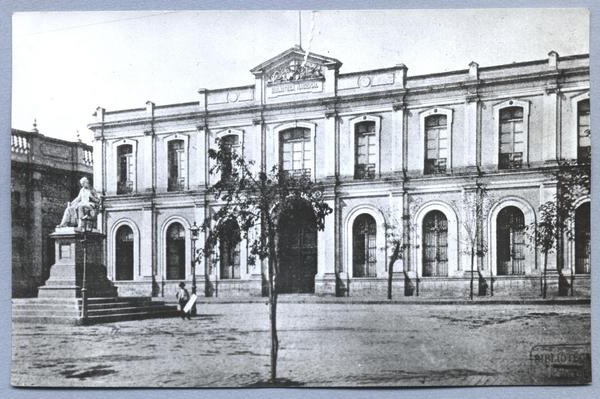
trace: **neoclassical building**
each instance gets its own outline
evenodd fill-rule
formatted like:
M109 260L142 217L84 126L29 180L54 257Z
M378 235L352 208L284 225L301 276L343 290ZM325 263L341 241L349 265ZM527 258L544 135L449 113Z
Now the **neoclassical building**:
M393 265L395 295L468 296L471 266L470 247L474 230L482 252L476 262L476 287L489 286L485 294L538 296L543 255L529 244L524 228L539 219L539 205L555 197L557 184L552 174L562 160L590 163L589 55L560 56L552 50L546 59L483 68L473 61L463 70L411 77L405 65L342 74L340 61L294 47L251 69L254 79L248 86L198 90L197 101L159 106L149 101L142 108L108 111L99 107L89 128L94 132L94 183L105 197L99 227L106 235L105 258L108 273L122 295L172 295L179 281L192 282L192 245L203 246L203 236L193 243L189 229L217 210L220 204L206 190L220 178L209 173L211 165L206 153L220 138L264 171L275 165L291 173L307 175L322 185L324 198L334 211L326 218L324 231L318 231L303 219L301 209L281 222L281 292L382 296L386 292L392 236L403 238L404 256ZM247 242L223 238L216 257L201 259L194 267L200 292L208 285L211 295L260 295L266 272L265 264L248 262ZM590 198L583 195L569 224L576 240L564 240L559 251L552 253L548 263L549 296L558 293L558 271L574 281L576 295L589 295L590 251ZM476 203L481 216L473 218Z

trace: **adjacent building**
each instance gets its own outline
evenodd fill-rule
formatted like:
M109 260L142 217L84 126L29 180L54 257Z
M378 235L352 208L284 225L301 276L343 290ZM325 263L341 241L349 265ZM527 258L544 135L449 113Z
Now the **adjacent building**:
M79 189L79 178L86 176L92 179L92 147L80 142L71 142L47 137L39 133L34 124L33 131L11 130L11 196L12 238L12 297L37 296L37 286L42 285L48 276L50 266L54 263L55 257L54 241L49 236L60 222L67 203L78 195Z
M465 70L413 76L403 64L375 70L341 73L342 62L294 47L251 69L254 80L247 86L199 90L196 101L160 106L148 101L143 108L108 111L100 107L90 128L94 133L94 183L105 197L99 225L106 236L105 260L108 274L123 295L172 295L179 281L192 281L192 246L204 243L192 241L189 228L214 212L220 205L205 191L220 178L211 174L207 151L219 138L265 171L276 165L291 173L308 175L324 187L323 197L334 211L326 218L324 232L302 222L302 215L290 215L290 224L281 230L282 263L279 277L281 292L381 296L386 291L390 253L389 230L402 237L407 251L394 267L394 288L401 295L464 295L469 291L472 232L477 231L478 248L486 248L476 262L476 283L482 294L538 296L543 263L541 254L528 244L524 228L539 219L538 206L554 197L557 186L552 174L562 160L590 164L589 55L560 56L552 50L546 59L483 67L472 61ZM267 272L264 264L248 262L248 243L223 239L218 256L202 260L194 267L200 291L207 283L217 295L259 295ZM578 199L570 227L577 240L564 240L561 250L551 256L548 265L551 296L557 289L558 272L573 278L578 296L589 294L590 252L590 197L585 195ZM482 217L473 218L473 204L479 207Z

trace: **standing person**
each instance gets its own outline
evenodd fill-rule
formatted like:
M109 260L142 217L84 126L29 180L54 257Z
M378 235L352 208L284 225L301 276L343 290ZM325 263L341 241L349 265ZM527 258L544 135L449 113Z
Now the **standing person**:
M191 320L190 314L185 312L184 309L185 305L186 305L190 298L188 290L185 287L185 283L180 281L179 285L179 289L176 294L176 298L178 299L178 305L182 319L186 319Z

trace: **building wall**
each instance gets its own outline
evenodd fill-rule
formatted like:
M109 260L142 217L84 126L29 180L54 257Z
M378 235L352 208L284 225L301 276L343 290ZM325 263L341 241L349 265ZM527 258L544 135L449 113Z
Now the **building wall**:
M292 126L310 129L312 155L311 176L325 186L325 198L335 212L327 217L324 231L318 233L318 269L315 278L315 292L326 294L345 292L354 295L378 295L385 287L391 250L385 235L392 227L409 238L410 251L396 266L398 290L418 281L422 294L462 294L470 272L466 199L476 195L476 182L483 184L488 192L481 231L489 249L477 266L482 280L496 278L496 216L504 206L515 206L523 212L526 224L537 220L539 205L552 198L557 188L550 176L559 161L577 158L577 100L589 98L589 62L587 56L560 57L551 51L547 60L481 68L473 62L467 70L420 76L408 76L404 65L379 70L339 74L340 61L312 54L308 61L320 67L321 75L301 81L272 82L273 73L288 63L303 59L303 53L295 47L252 70L256 85L215 90L200 89L198 102L158 106L150 102L144 108L115 111L96 110L97 120L90 125L95 134L96 175L106 197L102 228L108 233L106 259L110 276L114 276L114 234L120 223L129 223L136 233L134 281L118 282L126 293L135 291L164 295L178 282L165 280L165 232L170 222L177 220L186 228L185 277L192 280L190 226L214 212L218 205L206 191L219 177L208 173L212 165L206 156L208 148L215 148L216 139L233 133L239 136L244 157L256 162L255 168L269 169L279 163L279 132ZM443 278L422 277L424 217L433 209L444 213L448 224L448 275ZM521 169L499 169L499 110L511 106L521 106L524 110L525 149ZM368 278L352 276L352 222L364 212L376 221L376 274ZM447 115L449 152L445 174L425 174L425 117L435 114ZM374 121L377 153L374 180L355 180L355 125L362 121ZM176 192L168 192L168 142L175 139L184 141L187 157L186 187ZM125 142L135 147L136 186L132 193L117 195L117 146ZM259 294L261 273L265 279L264 265L248 266L243 255L240 282L222 281L220 294ZM524 280L513 284L498 276L498 286L509 293L512 288L527 292L540 272L540 253L527 248ZM196 281L204 286L205 277L220 284L219 273L206 258L196 266ZM559 263L555 255L548 264L555 274ZM196 245L203 243L202 235Z
M11 137L12 253L12 297L35 296L38 288L47 279L50 267L54 262L54 242L49 236L60 222L67 203L77 196L79 189L79 179L85 176L92 179L92 160L91 147L82 143L77 143L54 139L43 136L36 131L29 132L12 129Z

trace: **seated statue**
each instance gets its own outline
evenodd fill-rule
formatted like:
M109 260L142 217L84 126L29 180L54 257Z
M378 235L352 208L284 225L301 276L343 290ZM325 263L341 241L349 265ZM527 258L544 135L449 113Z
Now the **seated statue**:
M70 226L82 228L84 220L95 221L100 201L100 197L94 188L90 187L88 179L84 177L80 179L81 188L77 197L72 202L68 203L62 218L61 223L56 227L65 227Z

